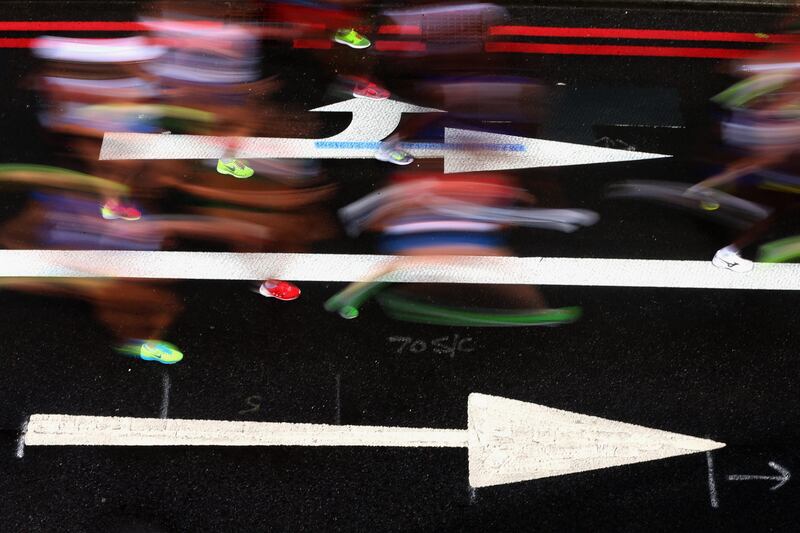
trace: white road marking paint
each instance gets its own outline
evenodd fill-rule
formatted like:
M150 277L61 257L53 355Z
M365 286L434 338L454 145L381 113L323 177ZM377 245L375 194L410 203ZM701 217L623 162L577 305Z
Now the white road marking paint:
M403 283L455 283L684 288L773 290L800 290L800 264L775 264L757 263L751 272L737 273L716 268L708 261L572 258L456 256L428 257L418 262L403 256L327 254L123 251L0 250L0 277L53 277L82 278L86 277L188 279L258 280L272 278L301 281L349 282L371 280L379 271L393 269L390 273L375 279Z
M444 172L448 173L593 164L671 157L667 155L623 150L450 128L445 128L444 143L422 143L406 142L399 145L418 159L444 159ZM131 133L105 133L100 155L100 160L216 159L227 157L250 159L268 158L337 159L372 159L380 146L380 141L357 141L336 139L294 139L290 138L228 137Z
M160 407L159 416L162 419L166 419L168 416L170 393L171 383L169 373L167 369L162 369L162 399Z
M714 469L713 457L711 452L707 450L706 456L708 471L708 480L710 503L712 508L719 508L719 501L717 492L715 476Z
M449 173L504 170L623 162L672 157L669 155L616 149L492 133L448 128L445 132L445 143L473 147L469 149L444 152L444 172ZM523 150L495 150L491 146L523 146ZM412 151L416 158L418 152Z
M375 100L363 98L352 98L352 99L313 109L312 112L349 112L353 114L353 119L345 130L336 135L326 138L326 140L365 141L380 141L391 135L397 128L400 123L403 113L443 113L444 111L432 108L422 107L390 99L382 100Z
M341 375L337 373L335 377L336 395L336 411L335 418L336 424L341 424Z
M390 100L378 101L355 98L314 109L321 112L351 112L354 118L345 130L331 137L320 139L178 135L109 132L104 135L99 160L164 159L217 159L225 157L245 158L362 159L373 158L382 141L393 133L399 124L403 113L426 113L443 111ZM444 159L444 173L576 165L671 157L667 155L613 149L451 128L444 128L444 143L402 143L401 147L413 154L415 158Z
M727 475L727 481L747 481L754 480L777 481L777 483L770 488L771 492L777 490L787 483L791 478L791 474L789 470L775 462L771 461L767 464L779 474L777 475Z
M469 480L471 487L483 487L568 474L702 452L722 447L722 443L488 395L470 394L468 402L468 426L467 430L368 426L198 420L154 419L37 414L31 416L25 442L28 446L53 445L144 446L197 445L228 446L370 446L393 447L468 447Z
M24 457L25 445L25 438L27 433L28 423L27 421L21 425L20 435L17 442L16 453L15 452L16 457L20 459Z

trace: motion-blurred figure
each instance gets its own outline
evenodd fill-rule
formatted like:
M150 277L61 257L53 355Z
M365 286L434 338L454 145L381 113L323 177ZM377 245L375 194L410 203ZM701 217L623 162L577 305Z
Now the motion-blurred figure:
M530 207L536 199L516 185L511 177L501 174L449 174L408 172L394 176L392 184L340 210L340 214L350 234L356 235L365 230L381 232L379 249L382 253L407 256L384 271L376 273L373 280L353 284L329 300L325 307L348 319L358 316L358 306L374 294L391 315L398 319L435 324L501 326L555 325L576 320L580 314L577 308L548 309L543 297L535 287L506 285L454 290L446 285L420 285L401 291L377 293L386 283L379 278L398 270L412 269L422 264L439 263L446 267L448 263L446 256L511 256L501 230L512 226L535 227L570 232L595 223L598 217L593 211ZM460 303L461 307L453 306L452 302ZM452 303L442 305L441 300Z
M614 185L609 196L647 198L687 208L738 230L739 234L732 242L716 251L711 263L718 267L738 272L747 272L753 268L753 261L742 257L742 250L758 241L779 222L791 218L794 222L800 205L800 178L796 161L800 144L800 47L794 45L769 51L756 58L734 65L733 74L743 79L711 99L722 111L720 135L726 162L722 171L690 187L680 183L630 182ZM786 259L788 251L776 243L760 258L767 260ZM793 244L784 240L783 245Z

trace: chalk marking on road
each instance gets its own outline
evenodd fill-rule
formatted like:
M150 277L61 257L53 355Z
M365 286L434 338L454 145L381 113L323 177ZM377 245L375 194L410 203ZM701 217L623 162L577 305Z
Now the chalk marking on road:
M710 504L712 508L719 508L719 502L715 478L713 458L711 451L707 451L706 456L708 471L708 484L709 490Z
M335 420L337 425L341 423L341 377L340 373L335 375L336 399L336 405Z
M167 419L168 415L170 397L170 393L171 383L169 373L167 369L162 369L162 399L160 407L159 416L162 419Z
M28 446L287 446L348 446L468 448L469 483L473 487L485 487L625 465L708 451L725 446L718 442L494 396L472 393L467 401L467 430L400 427L170 419L157 419L39 414L31 415L25 441Z
M749 481L753 480L776 481L777 483L770 487L770 491L774 491L779 489L791 479L791 474L789 470L773 461L769 461L768 465L777 472L777 475L727 475L727 481Z
M28 422L26 422L21 425L20 435L18 439L15 453L16 457L20 459L24 457L25 447L25 438L27 431L28 426Z
M351 282L376 279L401 283L456 283L639 287L771 290L800 290L800 264L779 264L757 263L751 272L737 273L716 268L709 261L538 257L460 256L426 257L424 261L414 261L408 257L385 255L195 252L131 251L0 250L0 277L105 278L200 279L225 280L260 280L272 278L300 281ZM390 270L388 274L374 279L376 273Z

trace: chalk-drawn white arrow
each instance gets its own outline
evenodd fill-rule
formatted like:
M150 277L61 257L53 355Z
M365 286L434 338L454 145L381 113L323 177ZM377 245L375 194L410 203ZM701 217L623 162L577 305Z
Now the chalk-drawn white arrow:
M323 139L312 139L149 134L108 132L104 136L99 158L103 160L210 159L233 157L248 159L271 158L332 159L372 159L382 142L398 126L402 112L441 112L435 109L419 107L391 100L377 101L353 99L317 109L315 111L351 111L354 116L353 122L342 133ZM669 155L614 149L468 130L445 128L444 143L401 143L400 147L410 152L418 159L444 159L444 172L448 173L576 165L628 161L669 157Z
M30 417L24 439L26 446L80 445L103 446L158 446L181 445L235 446L360 446L383 447L464 447L468 449L469 480L471 487L483 487L524 481L642 462L707 451L723 447L722 443L494 396L472 393L468 400L468 426L467 430L419 428L171 419L82 416L37 414Z
M727 481L745 481L756 480L775 481L778 482L769 489L773 491L778 490L790 480L791 474L789 470L775 462L771 461L767 464L779 474L777 475L727 475Z

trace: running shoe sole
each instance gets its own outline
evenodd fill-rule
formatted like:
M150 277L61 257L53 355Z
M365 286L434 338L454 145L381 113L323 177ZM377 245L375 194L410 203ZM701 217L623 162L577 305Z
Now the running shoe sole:
M181 360L173 361L166 361L162 359L156 357L152 357L143 355L139 355L141 359L147 361L155 361L161 364L168 365L176 364L176 363L180 361Z
M365 49L370 47L372 43L370 43L363 45L359 45L351 43L348 42L338 37L334 37L334 41L337 43L347 46L354 49Z
M118 220L135 221L140 219L142 217L128 217L121 215L101 213L102 218L106 220Z
M300 294L292 298L281 298L271 294L261 285L259 288L258 293L268 298L273 298L277 299L281 301L291 301L295 300L299 298Z
M395 160L388 155L379 152L375 154L375 158L380 161L387 162L400 166L405 166L410 164L415 160L411 155L406 159L402 161Z
M228 175L229 175L238 179L247 179L251 177L254 173L247 176L237 176L234 171L229 170L225 167L217 167L217 172L221 174Z

